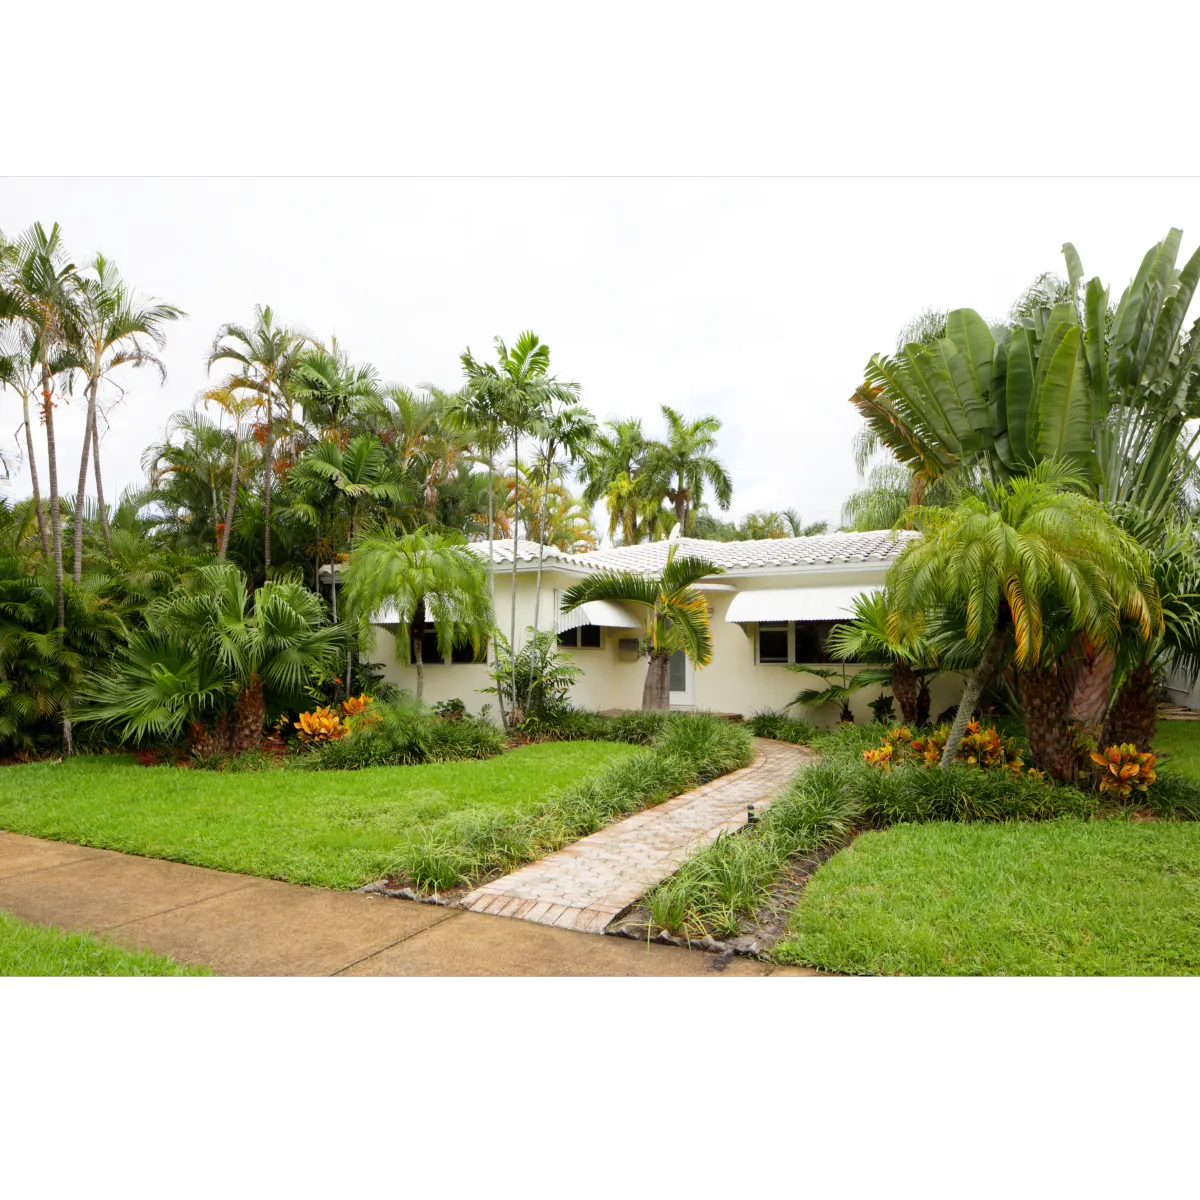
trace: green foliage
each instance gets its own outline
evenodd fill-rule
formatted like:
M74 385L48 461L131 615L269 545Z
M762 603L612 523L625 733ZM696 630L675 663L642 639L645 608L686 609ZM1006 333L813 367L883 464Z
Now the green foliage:
M1200 782L1176 767L1157 771L1157 778L1144 797L1145 803L1154 815L1164 819L1181 819L1200 820Z
M753 736L773 739L800 745L810 745L817 733L817 728L809 723L774 710L762 710L754 714L746 723L746 727Z
M360 724L350 736L326 743L299 759L308 770L356 770L364 768L450 762L491 757L504 749L504 735L490 722L468 717L458 720L446 720L427 709L412 703L377 704L368 709L369 721Z
M527 815L493 820L476 815L420 828L410 835L394 868L421 889L443 890L475 883L495 874L506 873L625 817L745 765L753 759L752 741L745 731L707 713L666 716L661 731L647 752L618 763L553 796ZM627 724L625 732L632 733L638 727Z
M583 674L570 658L560 653L556 633L530 626L526 628L524 641L515 655L507 638L498 630L493 632L494 661L488 672L494 686L480 690L494 696L500 691L527 715L560 709L565 705L567 693L577 678Z
M530 714L521 727L521 732L526 736L537 739L570 741L577 740L617 741L635 745L649 745L660 736L669 718L669 714L661 710L634 710L612 715L599 713L588 710L565 707L555 710L546 710Z

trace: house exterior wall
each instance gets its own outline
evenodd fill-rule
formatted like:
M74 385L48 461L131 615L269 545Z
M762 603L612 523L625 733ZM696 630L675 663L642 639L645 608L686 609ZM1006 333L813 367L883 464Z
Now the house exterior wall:
M710 605L714 651L711 665L694 673L693 708L748 716L765 708L781 709L799 691L822 681L779 664L756 663L757 626L730 624L724 619L735 592L705 592ZM573 705L594 710L640 708L646 667L644 658L619 648L619 639L637 637L639 630L605 628L600 648L563 648L561 652L583 670L568 695ZM458 698L474 714L490 703L493 718L499 720L495 697L479 690L489 686L488 667L482 664L426 664L424 698L427 704ZM859 584L866 588L882 585L886 564L871 564L869 568L723 580L740 590L810 585ZM415 694L416 669L396 662L396 641L386 629L376 628L376 647L370 658L384 664L386 680ZM543 572L539 627L553 629L556 615L555 595L576 582L580 576L549 568ZM518 637L533 623L536 571L517 571L516 613ZM958 700L962 685L961 676L945 673L931 682L933 717ZM507 637L510 626L511 573L501 567L496 574L496 620ZM871 686L854 695L850 705L857 721L872 720L869 703L880 691ZM791 710L818 725L833 726L839 713L833 705L821 710Z

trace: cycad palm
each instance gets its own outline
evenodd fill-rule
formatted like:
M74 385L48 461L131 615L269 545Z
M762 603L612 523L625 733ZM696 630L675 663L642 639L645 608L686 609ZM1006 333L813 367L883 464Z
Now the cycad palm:
M648 663L643 693L643 709L665 709L669 707L669 659L681 649L698 669L707 666L712 657L712 632L707 601L694 585L703 578L721 573L722 569L710 561L695 557L675 557L679 546L671 545L662 574L657 577L626 571L604 570L569 588L563 595L562 610L566 612L592 601L611 600L635 605L645 610Z
M486 642L493 622L488 580L489 568L467 544L461 534L422 529L400 536L388 530L362 536L352 552L345 576L348 612L352 623L366 626L388 608L395 610L397 659L406 665L415 658L418 703L423 700L424 676L422 636L431 621L442 658L449 656L455 646L470 642L477 652Z
M1060 464L1041 464L1027 477L1002 485L987 485L983 497L970 497L953 509L926 511L924 536L908 545L888 574L889 630L894 647L926 633L931 616L951 609L963 613L966 642L979 657L964 689L942 762L952 763L967 722L1010 639L1016 668L1033 671L1042 663L1048 624L1084 634L1099 645L1115 642L1122 618L1132 621L1146 640L1162 627L1160 603L1146 554L1097 503L1078 490L1084 482Z

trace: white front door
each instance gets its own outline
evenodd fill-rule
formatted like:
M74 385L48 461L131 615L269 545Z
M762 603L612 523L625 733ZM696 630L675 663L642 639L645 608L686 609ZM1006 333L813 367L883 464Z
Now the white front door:
M669 661L669 702L672 707L689 707L694 705L694 666L683 650L675 652Z

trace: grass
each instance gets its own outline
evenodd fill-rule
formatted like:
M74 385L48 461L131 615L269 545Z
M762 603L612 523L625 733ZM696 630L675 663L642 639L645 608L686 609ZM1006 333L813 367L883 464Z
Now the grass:
M88 935L24 923L7 912L0 911L0 976L193 976L211 974L206 968L180 965L169 958L146 952L131 951Z
M521 814L467 814L413 830L395 863L395 871L421 890L444 890L476 883L542 857L623 818L752 762L753 744L749 733L708 713L675 714L658 722L651 746L634 760L624 760L550 796L538 807Z
M351 888L378 877L394 863L398 847L413 826L438 821L455 813L511 819L537 807L549 794L640 753L634 747L613 743L534 744L494 758L453 763L321 772L270 771L236 774L165 767L141 767L127 756L97 756L0 768L0 828L25 834L306 884Z
M1122 820L1079 821L1067 819L1034 823L904 825L865 834L822 866L810 881L792 915L787 938L774 949L775 960L856 974L971 975L1200 975L1200 825L1188 822L1144 824Z
M1200 722L1186 721L1159 721L1153 748L1158 752L1166 752L1170 756L1163 765L1185 774L1200 777Z

